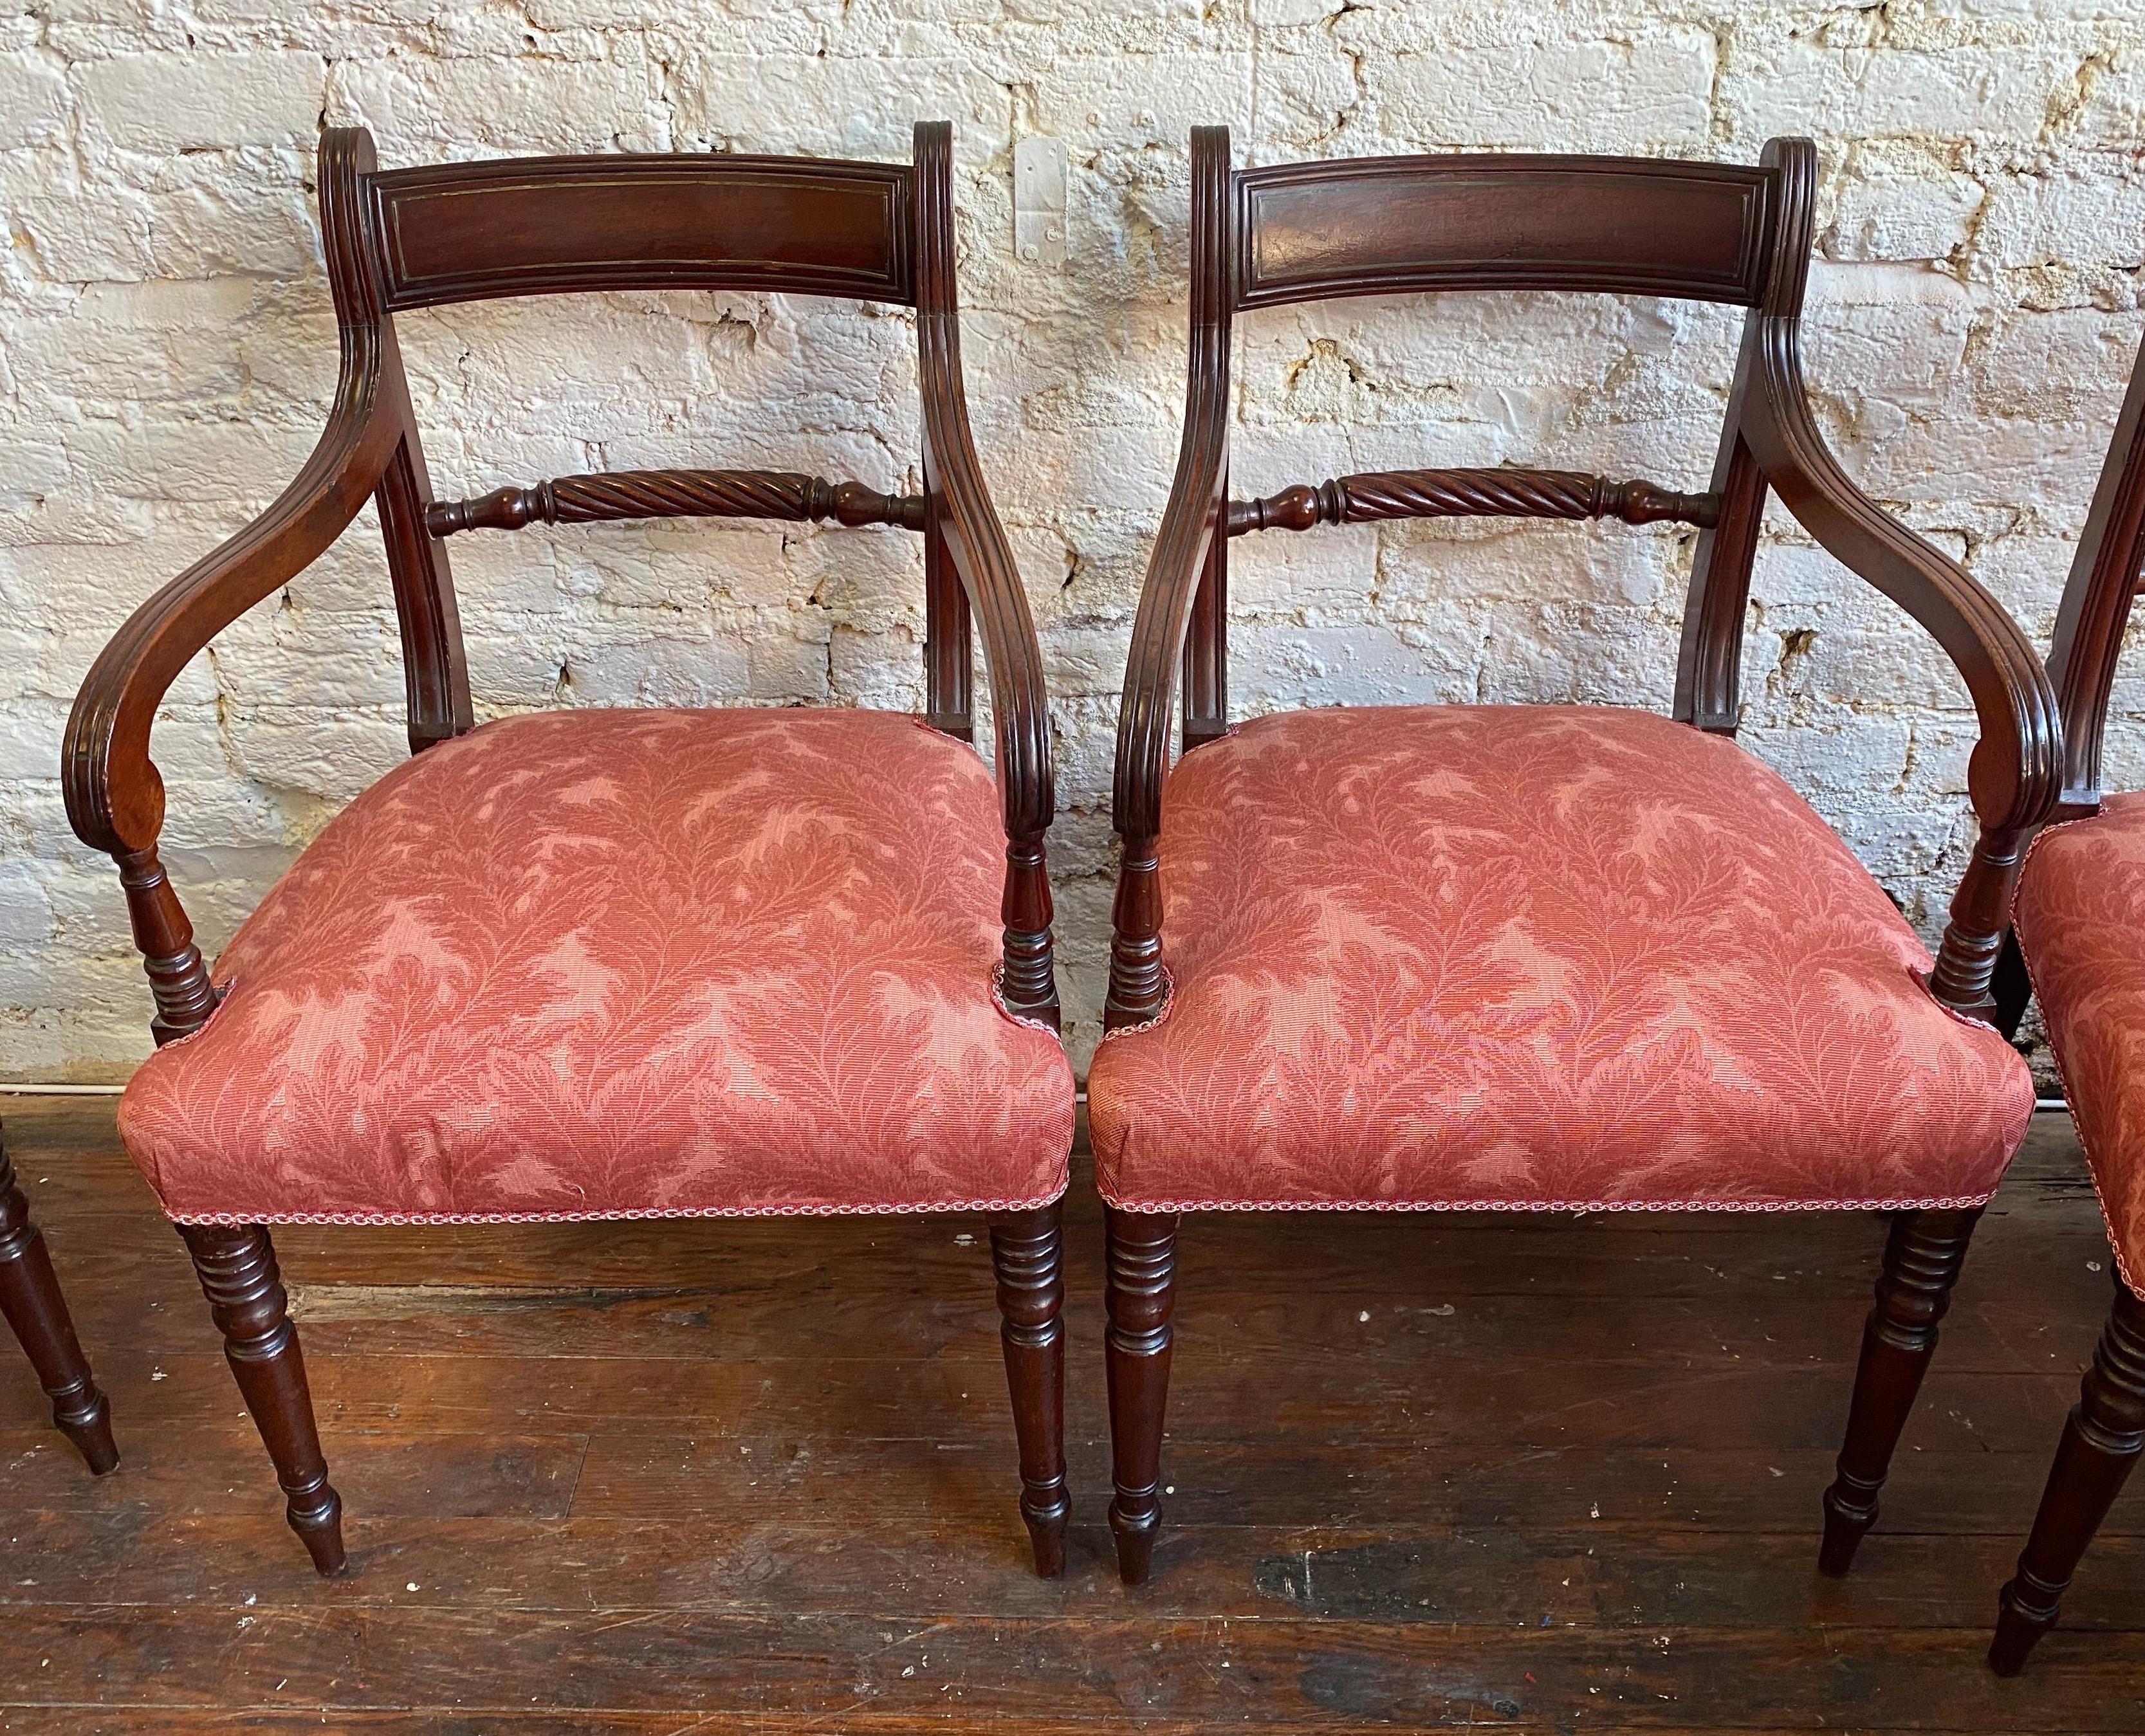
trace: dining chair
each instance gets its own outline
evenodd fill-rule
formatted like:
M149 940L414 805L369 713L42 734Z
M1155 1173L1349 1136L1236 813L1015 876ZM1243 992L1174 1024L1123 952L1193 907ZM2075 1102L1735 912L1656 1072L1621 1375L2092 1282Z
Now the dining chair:
M2145 1446L2145 792L2103 793L2103 750L2107 719L2145 548L2145 351L2140 352L2059 609L2048 667L2058 694L2063 740L2063 793L2052 819L2028 848L2013 903L2014 938L1999 976L2000 1025L2015 1029L2029 991L2037 996L2113 1246L2115 1299L2075 1406L2066 1420L2032 1531L2013 1579L2003 1587L1989 1662L1999 1675L2017 1675L2041 1636L2057 1623L2063 1593Z
M78 1340L42 1236L30 1215L29 1205L8 1153L3 1137L0 1137L0 1307L52 1404L54 1425L78 1448L93 1475L102 1476L117 1468L118 1455L110 1425L108 1401L97 1387Z
M1044 844L1053 803L1051 739L1033 623L968 428L958 341L948 127L922 125L910 164L691 154L495 160L381 172L362 129L327 130L317 170L325 258L340 331L341 369L324 434L294 483L256 520L143 604L97 658L72 711L64 750L64 797L77 834L114 858L154 997L157 1050L127 1088L119 1131L185 1241L287 1499L287 1518L324 1574L343 1565L346 1549L269 1226L928 1212L988 1214L1028 1525L1038 1572L1059 1571L1065 1531L1059 1211L1074 1118L1074 1083L1059 1040ZM914 310L921 402L920 491L906 495L789 471L661 470L563 476L459 500L433 490L397 345L395 315L478 299L606 290L745 291L849 298ZM445 540L527 525L699 515L893 526L922 536L927 717L842 709L561 709L474 724ZM209 969L157 853L166 793L150 750L152 724L173 677L216 634L321 555L370 497L376 505L401 627L412 757L358 796L298 858ZM995 770L971 746L973 629L981 629L991 684Z
M1446 155L1233 169L1225 129L1192 134L1189 379L1182 451L1135 619L1117 740L1113 823L1122 846L1104 1035L1088 1083L1097 1182L1106 1204L1114 1534L1123 1579L1147 1576L1157 1530L1179 1216L1213 1211L1884 1211L1894 1214L1825 1515L1821 1567L1844 1573L1866 1530L1978 1215L2023 1137L2034 1095L2026 1064L1986 1021L2020 846L2057 795L2056 712L2048 679L2020 630L1970 575L1873 503L1840 469L1813 420L1800 357L1817 158L1807 140L1774 140L1755 166L1571 156ZM1647 296L1742 306L1746 321L1711 483L1702 492L1550 469L1429 469L1351 475L1246 499L1230 496L1232 327L1237 314L1332 296L1545 291ZM1672 718L1605 704L1301 709L1232 724L1227 701L1229 550L1235 538L1405 519L1482 515L1680 524L1697 531ZM1979 721L1968 783L1978 832L1934 958L1844 843L1778 774L1737 744L1739 664L1753 560L1769 490L1822 546L1930 632L1962 676ZM1182 756L1170 764L1181 665Z

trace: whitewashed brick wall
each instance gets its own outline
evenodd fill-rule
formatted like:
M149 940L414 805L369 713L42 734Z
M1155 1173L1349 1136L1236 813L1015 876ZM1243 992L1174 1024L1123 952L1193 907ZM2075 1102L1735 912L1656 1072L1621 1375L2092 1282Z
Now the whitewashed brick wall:
M1754 157L1771 132L1816 135L1825 169L1809 356L1823 416L1853 473L1973 566L2043 643L2134 347L2145 241L2145 7L2131 0L2008 0L1845 9L1734 3L1119 0L529 0L520 7L458 0L11 0L0 34L0 1077L113 1077L144 1051L148 1003L110 869L71 840L54 774L66 707L96 650L133 605L267 501L317 430L336 356L307 177L321 122L368 124L389 166L505 152L707 148L906 157L915 118L955 122L971 405L1047 644L1063 754L1055 864L1075 1037L1092 1041L1107 904L1110 739L1127 626L1177 443L1182 390L1187 128L1227 122L1243 162L1472 146ZM913 326L899 315L774 299L620 296L447 310L403 326L435 482L457 493L580 468L759 463L914 486ZM1381 465L1530 461L1704 485L1724 401L1737 321L1722 311L1540 296L1313 306L1244 320L1237 481L1250 490ZM453 551L479 713L634 701L916 704L921 582L913 539L694 524L459 539ZM1690 540L1670 530L1461 523L1239 545L1238 706L1414 699L1667 702ZM208 944L219 945L297 848L403 750L398 645L370 510L325 561L231 629L177 684L155 747L171 792L167 856ZM1749 623L1747 739L1813 799L1932 933L1966 846L1961 788L1972 721L1960 684L1918 629L1781 526L1761 560ZM1023 264L1012 249L1010 150L1025 132L1063 138L1072 162L1068 268ZM2129 684L2112 756L2116 775L2145 779L2145 684Z

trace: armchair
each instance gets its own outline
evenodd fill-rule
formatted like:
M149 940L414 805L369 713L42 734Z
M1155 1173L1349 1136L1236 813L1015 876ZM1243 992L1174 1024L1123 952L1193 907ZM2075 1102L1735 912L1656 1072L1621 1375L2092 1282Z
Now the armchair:
M153 994L157 1043L122 1104L121 1134L185 1240L286 1496L288 1518L323 1574L344 1564L340 1498L330 1484L267 1226L281 1222L429 1222L960 1211L989 1214L1033 1559L1045 1574L1063 1565L1063 1485L1058 1218L1074 1107L1058 1026L1044 838L1053 813L1051 741L1033 625L967 425L958 343L948 127L928 124L907 165L716 156L513 159L382 172L362 130L325 133L317 180L341 366L325 432L297 478L262 516L144 603L95 662L69 721L62 776L74 829L115 858ZM428 476L396 338L396 313L465 300L620 288L777 291L913 306L920 351L922 492L901 496L786 471L669 470L560 478L464 500L438 496ZM928 717L838 710L563 711L475 726L445 541L534 524L688 515L891 525L923 537ZM377 502L401 631L413 759L360 796L306 851L210 970L157 853L166 794L150 749L157 706L178 670L216 634L321 555L370 497ZM993 684L996 780L971 748L972 636L980 628Z
M1807 141L1774 141L1756 166L1575 157L1435 156L1233 169L1225 130L1193 132L1190 372L1182 453L1136 618L1117 738L1113 817L1122 845L1105 1036L1089 1080L1098 1182L1108 1208L1108 1337L1119 1567L1128 1582L1148 1574L1157 1527L1178 1216L1203 1210L1889 1210L1896 1214L1826 1517L1822 1565L1843 1572L1865 1530L1975 1221L2022 1137L2033 1096L2024 1064L1984 1020L2021 846L2057 797L2057 714L2047 677L2018 628L1970 576L1868 500L1834 460L1811 417L1799 358L1816 161ZM1237 313L1336 296L1530 290L1646 294L1744 307L1743 344L1710 485L1702 493L1551 470L1428 470L1349 475L1246 500L1230 498L1230 333ZM1231 726L1226 672L1229 548L1237 536L1394 518L1481 515L1680 521L1699 529L1671 720L1612 707L1438 707L1301 711ZM1846 847L1783 781L1736 745L1738 662L1759 520L1769 490L1836 558L1919 621L1957 665L1981 724L1969 780L1979 834L1933 960ZM1170 764L1180 682L1183 756Z

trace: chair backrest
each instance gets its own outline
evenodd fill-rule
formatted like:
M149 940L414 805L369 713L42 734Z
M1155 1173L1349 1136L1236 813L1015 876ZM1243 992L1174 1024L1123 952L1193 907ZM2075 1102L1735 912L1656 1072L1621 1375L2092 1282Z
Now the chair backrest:
M1816 422L1801 371L1801 314L1813 241L1816 155L1809 140L1774 139L1754 167L1611 158L1464 155L1365 160L1236 171L1225 129L1193 132L1190 363L1178 466L1136 616L1119 722L1112 817L1122 844L1105 1024L1117 1028L1157 1017L1165 1000L1157 848L1176 691L1187 749L1226 730L1227 545L1238 535L1388 519L1466 515L1678 521L1699 528L1678 663L1674 714L1704 730L1734 733L1751 571L1767 495L1774 492L1822 547L1908 612L1937 639L1964 680L1982 727L1967 779L1979 828L1929 982L1932 994L1968 1017L1983 1017L2022 843L2055 798L2058 769L2055 695L2016 623L1971 575L1869 499L1839 467ZM1471 289L1642 294L1743 306L1745 326L1710 484L1700 492L1570 471L1515 468L1392 470L1296 485L1257 500L1229 499L1231 324L1237 311L1321 297Z
M972 738L972 634L982 631L993 684L996 769L1008 842L998 997L1015 1015L1057 1022L1044 838L1054 808L1051 738L1038 643L1018 574L982 476L967 417L958 339L949 127L924 123L908 165L712 157L610 157L503 161L381 172L369 134L349 127L325 132L317 162L324 251L340 327L341 366L325 429L299 474L264 512L137 609L94 663L69 717L62 783L77 835L116 857L157 997L160 1042L197 1030L216 1002L208 972L155 849L164 821L165 786L148 753L152 729L171 683L215 635L323 554L371 497L377 504L401 631L413 752L468 730L474 719L445 538L467 531L564 521L715 515L900 526L923 535L928 722L948 734ZM858 297L915 307L921 415L920 493L898 495L799 472L675 470L554 478L461 500L434 497L394 330L396 312L480 298L615 289L776 291Z
M1546 290L1653 296L1736 306L1790 323L1799 317L1809 263L1814 156L1805 141L1774 141L1757 166L1607 157L1463 154L1342 161L1233 170L1224 128L1194 132L1192 398L1187 420L1212 427L1226 488L1230 317L1237 311L1323 298L1426 291ZM1738 466L1737 403L1731 402L1710 488L1692 491L1566 470L1502 466L1368 473L1294 485L1260 499L1220 501L1183 648L1183 731L1189 747L1226 728L1227 540L1255 531L1411 517L1505 516L1684 522L1702 531L1687 621L1677 712L1710 729L1733 731L1743 614L1764 485L1747 461Z
M927 721L963 740L973 739L973 639L980 626L993 683L997 762L1009 848L1003 997L1023 1012L1056 1018L1043 839L1053 808L1051 742L1039 651L1024 591L981 475L968 423L958 344L949 127L923 123L908 165L729 156L625 156L495 161L381 172L365 132L333 129L323 137L319 177L327 266L349 361L370 356L378 401L398 423L376 495L404 637L413 749L463 731L472 716L444 538L466 532L549 523L706 515L891 525L923 535ZM662 470L550 478L460 500L434 498L392 329L396 312L476 299L620 289L780 291L864 299L917 309L923 438L920 494L901 495L791 470Z
M2145 346L2141 346L2058 610L2048 664L2060 709L2064 749L2063 790L2057 818L2092 813L2100 805L2103 744L2109 704L2133 603L2145 566Z
M955 316L948 129L941 123L918 127L916 162L894 164L760 157L639 155L498 160L380 172L370 136L361 129L331 129L322 138L320 184L327 268L343 326L379 344L386 385L402 401L402 439L378 494L410 671L412 744L420 746L470 727L467 688L444 538L473 530L514 530L527 525L683 515L744 516L898 526L925 535L927 705L933 724L966 739L973 734L971 610L932 497L943 465L925 453L923 493L907 496L798 472L679 469L546 479L464 499L434 499L395 346L394 313L472 300L605 290L742 290L837 296L913 306L950 323ZM943 356L924 358L926 399L959 399L957 347L949 382Z

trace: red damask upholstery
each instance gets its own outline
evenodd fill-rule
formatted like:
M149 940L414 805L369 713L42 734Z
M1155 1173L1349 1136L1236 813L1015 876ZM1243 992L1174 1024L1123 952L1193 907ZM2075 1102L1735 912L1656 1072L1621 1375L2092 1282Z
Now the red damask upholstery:
M2145 1297L2145 793L2108 796L2099 815L2048 828L2035 839L2013 904L2015 925L2103 1211L2120 1271L2130 1290Z
M1921 987L1929 955L1853 853L1779 777L1731 742L1638 710L1567 707L1318 709L1254 720L1184 758L1167 781L1161 856L1172 998L1155 1026L1112 1034L1096 1057L1088 1090L1099 1186L1124 1208L1772 1208L1958 1206L1988 1198L2022 1138L2034 1097L2028 1069L1998 1033L1943 1009Z
M412 1221L1006 1208L1044 1205L1063 1191L1073 1113L1073 1079L1055 1035L998 1011L992 992L1004 844L991 773L972 749L906 717L876 712L764 710L565 711L496 723L426 751L358 798L302 855L236 936L216 969L229 993L202 1031L158 1052L137 1072L121 1107L121 1134L172 1217L193 1222Z

